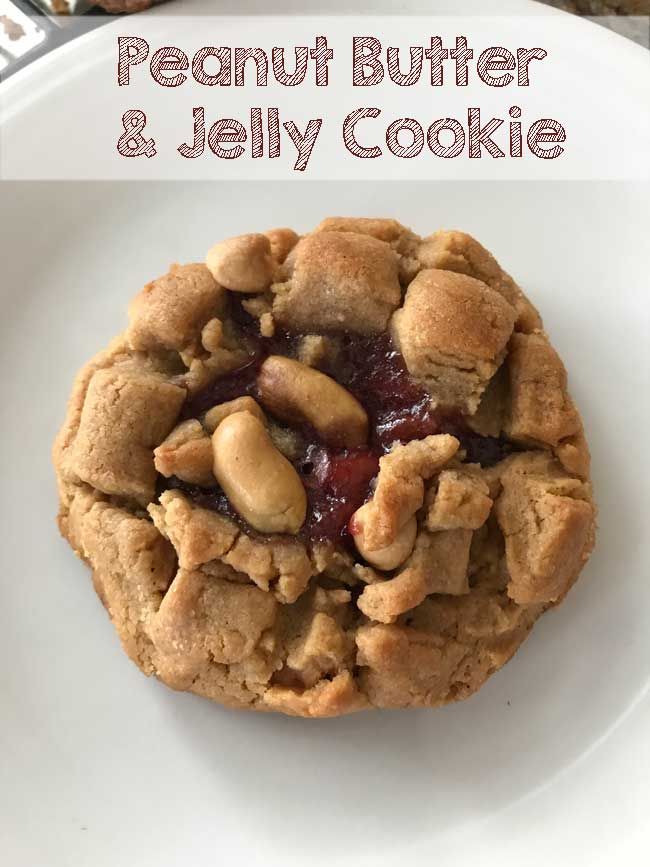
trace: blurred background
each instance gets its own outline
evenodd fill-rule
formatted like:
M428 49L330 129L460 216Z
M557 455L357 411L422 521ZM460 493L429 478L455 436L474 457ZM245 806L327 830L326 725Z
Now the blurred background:
M35 59L107 21L107 14L120 15L138 12L162 1L171 10L182 8L182 0L0 0L0 81L22 68ZM646 47L650 47L650 0L538 0L548 5L576 14L592 18L599 23ZM230 0L214 0L214 8L231 14L240 10ZM345 14L351 13L352 2L343 9ZM327 4L318 10L323 14L327 12ZM272 12L273 4L269 1L268 7ZM433 0L430 8L436 9Z

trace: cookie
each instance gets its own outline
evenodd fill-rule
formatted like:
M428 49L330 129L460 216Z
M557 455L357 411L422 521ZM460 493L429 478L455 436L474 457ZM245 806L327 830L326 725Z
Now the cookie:
M436 707L471 695L515 653L539 616L562 600L583 568L594 543L595 517L587 446L580 417L568 391L566 370L545 332L538 312L517 284L478 241L460 231L439 231L423 239L393 220L331 217L302 238L288 228L228 239L211 248L204 263L175 266L143 288L130 305L128 328L79 372L53 454L60 495L59 526L64 537L92 570L94 587L112 619L125 651L142 670L177 690L189 690L231 707L321 718L369 708Z

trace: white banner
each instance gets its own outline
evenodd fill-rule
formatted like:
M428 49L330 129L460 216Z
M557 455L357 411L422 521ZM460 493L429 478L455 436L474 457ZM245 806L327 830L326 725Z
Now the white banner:
M118 19L32 65L0 86L0 176L5 179L487 179L536 179L647 178L650 148L650 56L646 50L578 17L542 14L522 17L206 17L138 16Z

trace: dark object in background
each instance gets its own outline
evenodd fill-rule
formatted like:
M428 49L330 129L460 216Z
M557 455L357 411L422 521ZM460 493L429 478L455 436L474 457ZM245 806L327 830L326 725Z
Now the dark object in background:
M128 13L137 12L150 7L155 0L102 0L97 4L110 13Z
M650 0L541 0L549 5L582 15L591 16L630 15L650 15Z
M549 4L579 14L591 16L622 15L650 15L650 0L541 0ZM151 6L155 0L98 0L98 4L107 11L112 13L135 12Z
M164 0L1 0L0 5L0 82L41 56L106 22L108 14L134 13L146 9ZM646 47L650 48L650 0L540 0L548 5L574 13L592 17L616 32ZM219 0L214 0L215 12L219 11ZM183 8L178 4L172 6L172 11Z

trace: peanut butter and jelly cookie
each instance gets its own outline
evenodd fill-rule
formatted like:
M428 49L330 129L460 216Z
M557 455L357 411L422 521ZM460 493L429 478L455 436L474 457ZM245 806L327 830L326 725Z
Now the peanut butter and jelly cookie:
M92 570L93 582L128 655L148 675L232 707L322 718L370 708L436 707L471 695L516 652L539 616L565 598L593 548L595 523L587 443L562 362L544 330L540 315L523 291L479 242L460 231L440 231L423 238L390 219L329 218L303 237L285 228L223 240L209 250L204 263L171 266L169 272L147 284L131 303L127 329L80 371L53 451L60 496L59 526L64 537Z

